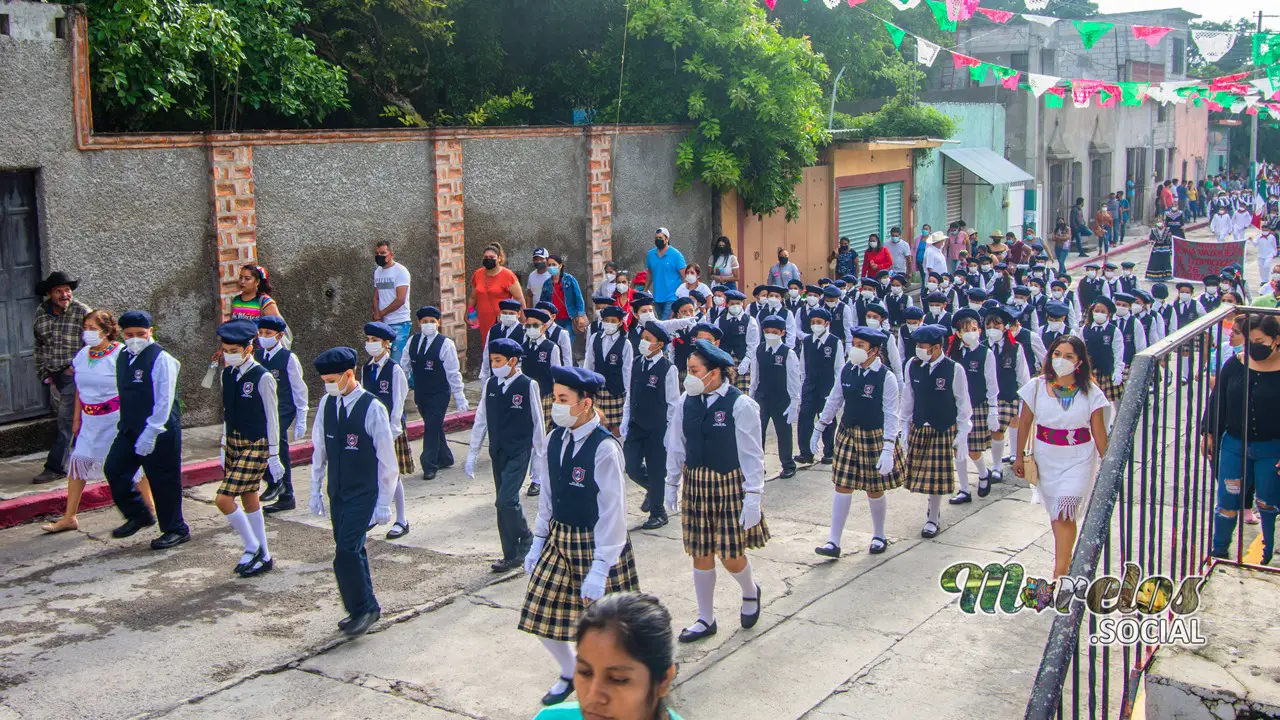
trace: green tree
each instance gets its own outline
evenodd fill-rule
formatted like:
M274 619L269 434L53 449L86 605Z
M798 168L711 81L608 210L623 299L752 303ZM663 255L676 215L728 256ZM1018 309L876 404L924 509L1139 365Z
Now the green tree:
M983 0L982 7L1019 13L1027 12L1032 14L1069 19L1079 19L1099 14L1099 9L1097 3L1090 0L1086 1L1078 0L1050 0L1045 9L1032 11L1028 9L1024 0Z

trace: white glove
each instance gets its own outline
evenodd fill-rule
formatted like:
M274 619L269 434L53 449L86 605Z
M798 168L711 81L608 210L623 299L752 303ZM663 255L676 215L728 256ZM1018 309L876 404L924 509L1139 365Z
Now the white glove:
M225 473L226 465L226 457L225 455L226 451L225 444L220 447L220 464L223 468Z
M285 470L282 462L276 454L272 454L267 460L268 470L273 480L280 480L284 475Z
M794 425L798 421L799 411L798 405L788 408L784 415L784 418L788 424Z
M599 568L594 562L592 568L584 579L581 590L581 597L588 601L594 601L603 597L605 593L605 586L607 578L607 572Z
M745 494L743 506L743 510L740 517L740 524L745 530L749 530L759 524L762 520L761 499L761 494L757 492Z
M469 405L465 396L460 395L455 398L455 404L458 412L465 412L469 411Z
M678 515L680 512L679 489L679 485L667 483L665 491L664 502L665 508L669 515Z
M1122 386L1123 382L1123 372L1116 372L1112 377L1112 381L1114 386L1118 387Z
M546 538L535 536L534 537L531 547L524 560L523 568L526 574L531 575L542 552L546 543Z
M748 373L749 367L748 360L744 359L737 369L737 373L740 375Z
M300 417L295 421L294 428L294 440L304 440L307 436L306 417Z
M813 435L811 440L810 453L815 456L819 455L824 434L827 426L821 423L817 423L814 428Z
M475 471L476 457L469 455L465 463L464 470L467 476L473 480L475 477Z
M138 456L145 457L149 455L154 451L156 440L156 436L149 432L143 432L139 437L135 444L135 452Z
M999 431L999 411L998 407L993 407L988 410L987 424L990 431L994 433Z
M401 435L403 431L403 427L395 425L392 425L391 432L393 441L397 439Z
M312 514L318 517L325 517L325 508L322 496L318 493L312 493L310 498L309 509Z
M381 525L389 523L391 519L391 509L389 505L378 504L375 508L373 516L373 520L374 524Z
M629 420L628 422L624 422L620 425L619 430L620 438L625 442L628 432L627 426L629 425Z
M889 475L893 473L894 459L893 449L883 449L876 466L877 471L882 475Z

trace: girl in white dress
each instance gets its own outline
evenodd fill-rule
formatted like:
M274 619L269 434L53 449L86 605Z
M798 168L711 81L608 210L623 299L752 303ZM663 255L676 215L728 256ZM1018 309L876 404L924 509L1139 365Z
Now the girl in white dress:
M1106 431L1105 412L1111 405L1100 388L1094 384L1084 342L1075 336L1062 335L1051 344L1042 375L1034 378L1018 391L1022 402L1013 470L1018 477L1025 476L1024 450L1030 440L1034 442L1034 455L1039 471L1039 484L1033 487L1033 503L1044 505L1049 514L1055 542L1055 579L1067 574L1077 533L1077 518L1085 504L1100 458L1106 453L1108 442Z
M118 330L115 319L109 312L100 310L89 313L84 320L82 337L85 345L73 359L72 365L76 387L75 412L72 429L74 443L70 458L66 507L62 519L41 527L46 533L56 533L78 529L77 512L86 482L104 481L103 465L116 434L119 415L119 400L116 381L116 362L124 345L117 341ZM153 507L149 488L140 473L139 489L147 505Z

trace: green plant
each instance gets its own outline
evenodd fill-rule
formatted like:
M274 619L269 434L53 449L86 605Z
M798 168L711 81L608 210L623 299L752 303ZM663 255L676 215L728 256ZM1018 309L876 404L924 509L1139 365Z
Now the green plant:
M900 96L887 102L879 111L856 116L851 120L850 129L856 130L859 137L869 138L876 137L924 137L946 139L955 134L955 122L951 117L932 107L911 102L909 98Z

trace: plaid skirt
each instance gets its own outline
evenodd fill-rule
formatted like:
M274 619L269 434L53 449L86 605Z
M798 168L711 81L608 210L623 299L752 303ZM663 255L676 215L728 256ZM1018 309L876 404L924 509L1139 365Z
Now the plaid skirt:
M1096 372L1093 375L1094 384L1102 391L1104 395L1109 401L1114 402L1118 401L1123 393L1123 385L1117 386L1113 383L1110 375L1102 375Z
M603 425L615 427L620 426L626 399L625 394L615 395L606 390L601 390L595 397L595 407L603 416Z
M770 537L765 519L749 530L744 530L740 524L744 493L742 489L744 477L739 469L725 475L706 468L692 468L685 466L683 470L682 511L683 542L686 553L694 557L715 555L724 558L744 556L746 549L763 548Z
M900 448L895 443L893 473L887 476L880 474L876 467L884 445L883 431L840 425L836 435L833 459L833 482L837 488L870 492L880 492L900 487L903 483L904 459Z
M735 388L744 393L749 393L750 389L750 373L738 373L736 367L729 369L731 383Z
M415 461L406 432L403 431L395 438L394 445L399 467L400 474L412 474L415 470Z
M971 453L981 453L991 448L993 439L988 423L989 406L986 402L981 405L972 408L972 428L967 437L967 450Z
M553 404L554 394L546 394L541 397L542 412L544 419L544 432L549 434L552 428L551 407Z
M907 456L907 475L904 486L911 492L935 495L949 495L955 490L955 451L953 447L957 431L954 425L941 431L931 426L918 426L913 424L909 437Z
M1016 422L1020 411L1020 400L1008 400L998 399L999 411L999 416L1000 432L1005 432L1010 426Z
M227 436L224 466L224 478L216 492L220 495L235 497L259 491L261 481L266 475L269 456L269 441L265 438L254 441L247 440L237 432L233 431Z
M575 640L577 622L586 602L581 597L581 586L592 565L595 547L593 529L574 528L552 520L549 536L529 581L518 625L519 629L543 638L560 641ZM606 593L640 591L636 565L629 540L618 561L610 571L605 586Z

